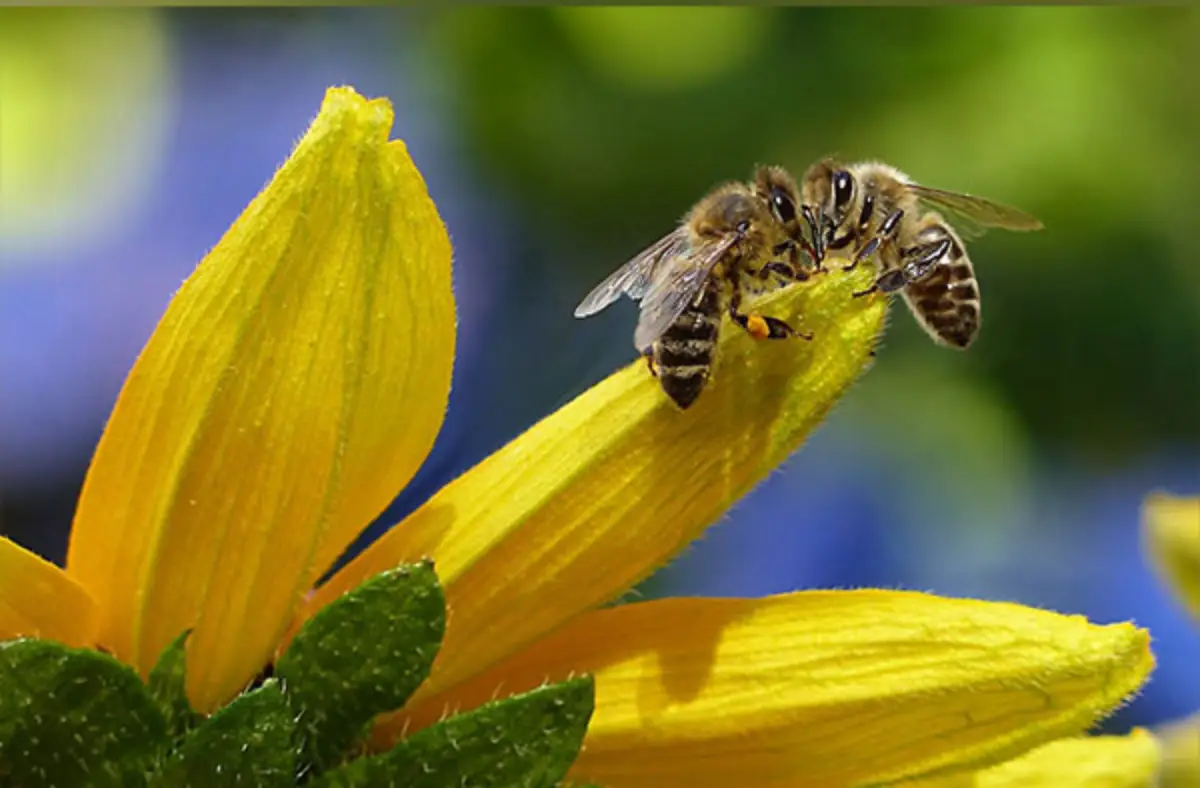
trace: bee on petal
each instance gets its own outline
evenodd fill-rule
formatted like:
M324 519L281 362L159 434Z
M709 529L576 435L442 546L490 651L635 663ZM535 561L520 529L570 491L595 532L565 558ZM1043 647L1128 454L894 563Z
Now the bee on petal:
M678 227L628 261L598 285L581 302L574 313L579 319L600 312L624 294L640 304L640 316L634 335L634 346L646 357L664 392L683 410L695 403L710 377L723 316L726 312L734 323L758 339L812 338L781 319L742 310L744 295L758 293L775 284L807 280L816 252L802 230L817 231L812 212L798 212L799 192L794 179L780 167L759 167L751 183L730 182L711 191L690 210Z
M898 170L881 162L861 162L844 166L827 157L809 168L802 179L803 209L815 212L820 230L816 244L819 260L827 249L855 249L848 271L873 256L881 272L872 287L855 295L861 297L877 291L900 292L917 321L937 344L964 350L975 340L981 324L980 289L962 238L975 238L988 228L1027 231L1042 229L1042 222L1022 211L984 198L920 185Z

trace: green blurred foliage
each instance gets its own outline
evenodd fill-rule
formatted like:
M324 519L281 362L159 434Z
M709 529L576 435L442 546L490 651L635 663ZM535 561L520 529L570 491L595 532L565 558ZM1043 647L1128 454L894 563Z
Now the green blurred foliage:
M165 146L173 107L174 60L161 12L144 9L7 8L0 10L0 234L8 248L85 243L101 233L112 232L148 197Z
M425 41L484 177L521 201L533 225L561 240L581 291L664 231L705 191L721 180L746 177L755 162L780 163L798 173L821 154L888 160L923 183L990 196L1034 212L1048 228L1034 236L994 232L971 245L986 301L982 339L964 356L931 347L898 302L888 340L890 365L919 357L935 371L925 386L906 384L904 397L921 398L946 375L1008 409L1039 439L1066 443L1100 461L1158 447L1195 443L1200 436L1200 281L1191 180L1197 170L1195 112L1197 13L1183 8L946 8L470 9L431 16ZM957 426L947 422L936 428L953 437Z

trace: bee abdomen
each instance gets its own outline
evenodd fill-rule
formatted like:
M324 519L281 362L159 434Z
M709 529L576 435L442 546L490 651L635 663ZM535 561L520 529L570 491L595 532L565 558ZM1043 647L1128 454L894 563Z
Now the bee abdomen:
M660 342L658 350L658 361L661 366L672 368L708 364L712 358L714 343L712 339L691 338L685 339L679 339L664 337Z
M708 379L713 361L719 325L719 316L695 310L687 310L680 316L655 344L655 360L662 389L681 409L686 409L698 398Z
M980 303L978 286L970 269L961 265L939 270L926 280L909 286L905 294L914 314L930 334L940 343L954 348L965 349L971 345L978 333L980 322Z

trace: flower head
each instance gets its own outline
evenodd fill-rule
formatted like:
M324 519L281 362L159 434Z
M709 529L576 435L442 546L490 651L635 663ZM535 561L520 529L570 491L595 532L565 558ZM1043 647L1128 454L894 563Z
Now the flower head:
M294 153L178 292L126 382L90 468L75 518L65 572L0 539L0 637L34 636L103 648L146 675L186 629L186 698L202 714L220 710L272 660L285 665L296 629L363 582L402 563L432 558L449 613L432 671L402 709L377 723L374 743L383 748L453 712L584 672L595 676L596 710L573 778L610 785L842 785L902 778L1010 757L1052 738L1081 731L1137 689L1153 666L1146 633L1124 624L1105 627L1030 608L887 591L803 592L758 600L672 599L599 610L673 556L798 448L868 365L887 312L884 298L851 298L871 281L868 267L821 276L767 296L761 308L815 333L813 342L761 343L736 330L721 337L716 378L693 409L678 413L640 363L631 364L554 413L445 488L315 590L316 579L419 468L439 429L450 386L455 326L448 235L403 144L387 140L392 107L336 87Z

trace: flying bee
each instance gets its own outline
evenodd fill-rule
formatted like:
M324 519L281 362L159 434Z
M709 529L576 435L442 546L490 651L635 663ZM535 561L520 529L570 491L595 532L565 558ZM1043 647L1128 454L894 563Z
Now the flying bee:
M640 303L640 313L633 344L643 354L665 393L683 410L697 399L709 379L723 313L727 312L735 323L757 339L813 338L778 318L741 311L744 292L759 293L771 286L809 279L806 270L815 259L815 251L802 230L798 188L793 178L780 167L758 167L753 183L726 183L708 194L689 211L677 228L621 266L585 297L573 313L580 319L605 309L623 294ZM810 210L804 221L812 234L817 230Z
M1044 227L1039 220L1017 209L975 196L918 185L897 169L879 162L861 162L844 166L828 158L811 165L801 181L804 207L815 206L821 231L814 240L818 260L823 259L825 250L852 247L855 252L847 271L875 254L881 272L871 288L853 295L860 297L876 291L891 293L899 290L919 324L939 345L965 350L977 336L981 320L979 287L962 239L980 236L987 227L1029 232ZM951 225L939 210L955 220L957 227Z

